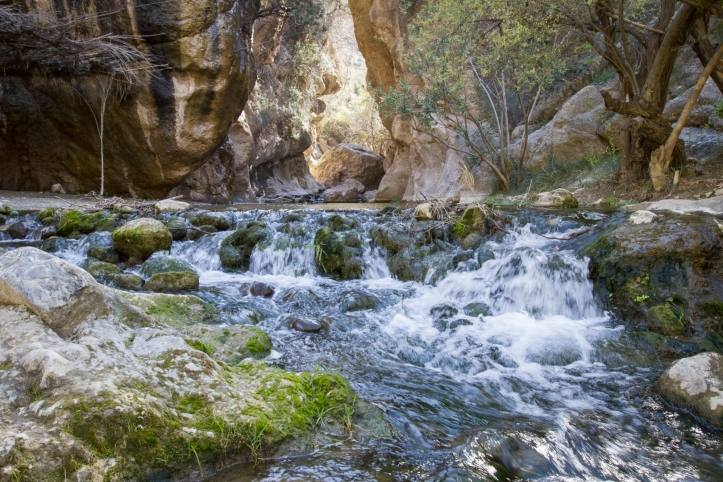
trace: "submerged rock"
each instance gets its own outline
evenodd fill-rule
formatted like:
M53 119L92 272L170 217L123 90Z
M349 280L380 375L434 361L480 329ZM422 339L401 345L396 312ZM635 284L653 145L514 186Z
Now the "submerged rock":
M113 244L114 248L132 263L139 263L147 259L154 253L158 251L166 251L170 249L172 242L172 235L166 226L160 221L150 218L141 218L129 222L112 232Z
M679 360L674 363L663 373L658 382L658 387L661 393L666 399L675 404L689 409L712 425L718 428L723 428L723 357L720 353L707 352Z
M249 269L251 255L256 245L269 239L270 234L264 224L257 222L249 222L239 228L222 242L219 252L220 260L223 268L231 270L244 271Z
M173 292L199 289L199 276L195 269L188 263L182 260L165 256L154 256L144 262L141 269L144 275L149 277L144 286L147 290L162 292Z
M284 324L290 328L294 330L302 332L315 333L320 332L324 327L321 323L310 319L292 315L284 318Z
M249 292L251 295L265 298L272 298L275 292L274 287L266 283L260 282L254 282L249 289Z

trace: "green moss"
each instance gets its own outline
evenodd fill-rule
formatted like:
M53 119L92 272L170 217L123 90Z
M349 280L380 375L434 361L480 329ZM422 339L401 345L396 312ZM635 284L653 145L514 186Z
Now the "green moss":
M224 239L219 250L219 256L222 266L226 269L245 271L249 268L251 255L256 245L267 240L270 235L264 224L257 222L250 222L240 227L232 234Z
M256 327L249 327L248 329L251 333L244 346L245 350L249 352L250 354L258 356L266 356L271 352L272 344L270 337L262 330Z
M716 301L708 301L704 302L699 305L702 312L707 316L714 318L723 318L723 301L714 300Z
M602 236L597 239L585 249L585 254L592 258L601 258L608 255L614 247L607 236Z
M3 361L5 362L0 363L0 370L8 370L12 368L12 364L8 361Z
M57 212L57 208L46 208L41 210L38 214L38 220L44 224L51 224L54 220Z
M669 303L664 303L650 307L649 312L652 320L655 324L654 328L661 334L669 336L682 335L685 330L685 324L682 310Z
M217 310L210 304L195 296L190 295L154 294L137 294L124 292L123 296L132 304L140 308L148 316L158 323L176 326L185 326L191 324L213 322L218 315Z
M69 210L63 212L60 216L58 224L58 234L62 236L68 236L82 234L88 234L99 229L104 228L112 227L114 217L104 212L85 213L75 210Z
M203 352L210 356L212 356L216 349L212 346L203 342L203 341L196 339L185 339L186 343L193 348Z
M351 232L336 233L329 227L323 227L317 231L314 242L316 266L324 274L339 280L359 279L363 272L364 265L361 256L361 241L357 235Z
M208 410L209 406L208 400L203 396L194 394L190 394L183 397L178 401L176 407L178 411L185 413L194 414L198 413L202 411Z

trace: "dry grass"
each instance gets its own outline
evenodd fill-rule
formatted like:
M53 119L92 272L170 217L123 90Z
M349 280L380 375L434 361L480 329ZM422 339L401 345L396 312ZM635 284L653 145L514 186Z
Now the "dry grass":
M66 76L78 76L96 74L107 75L131 85L138 83L144 73L151 71L155 67L148 56L136 46L141 39L139 37L106 33L95 35L83 35L78 32L93 31L90 17L72 18L60 18L33 12L29 13L23 12L14 7L0 6L0 75L38 75L51 77Z

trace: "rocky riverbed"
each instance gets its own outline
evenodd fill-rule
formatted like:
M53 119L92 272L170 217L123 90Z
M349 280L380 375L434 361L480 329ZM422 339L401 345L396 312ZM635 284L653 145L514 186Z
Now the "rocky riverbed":
M482 204L336 210L298 208L206 210L174 200L154 205L117 205L94 211L91 206L6 206L0 216L0 387L6 395L0 402L0 480L305 480L344 477L350 480L521 480L530 478L632 480L717 480L722 472L720 429L723 423L721 216L715 213L652 211L592 211L569 206L564 209L498 209Z

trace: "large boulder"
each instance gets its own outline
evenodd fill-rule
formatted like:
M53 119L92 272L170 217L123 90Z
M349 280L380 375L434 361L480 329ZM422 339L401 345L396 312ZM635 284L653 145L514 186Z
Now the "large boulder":
M320 182L329 187L335 186L351 179L358 181L364 186L364 190L372 190L377 188L384 174L383 161L382 157L360 146L352 144L340 144L329 150L322 156L318 163L310 165L312 175Z
M584 88L565 102L550 122L533 132L529 136L525 163L528 168L535 169L546 167L551 160L561 163L579 161L591 155L601 155L607 151L609 145L598 133L607 116L604 102L598 87L590 85ZM524 141L518 140L513 146L513 156L520 156Z
M53 329L64 336L70 336L78 325L90 318L107 316L111 309L107 294L89 273L80 268L43 251L31 247L15 249L0 256L0 304L18 305L28 308Z
M148 54L154 63L148 74L140 72L140 81L123 96L110 95L105 112L105 188L109 193L160 198L203 163L222 143L232 122L239 114L254 83L251 44L252 25L259 7L259 0L193 1L170 0L162 3L118 0L84 1L57 3L20 1L20 11L43 15L44 21L66 22L69 17L79 22L70 32L85 32L99 38L106 34L135 37L129 42ZM60 53L49 68L35 76L32 67L3 73L0 118L4 127L0 134L0 189L49 190L56 182L67 192L84 192L98 190L101 176L99 159L100 145L95 123L107 78L102 75L89 75L88 69L78 68L75 55L64 57ZM111 70L101 60L92 72Z
M669 338L687 343L665 343L686 350L695 348L690 343L700 348L723 349L723 245L720 228L713 216L690 214L682 215L658 211L654 217L637 212L608 228L584 251L590 258L590 272L598 294L611 305L612 310L635 331L652 332L655 337Z
M708 352L679 360L674 363L663 373L658 382L658 387L662 395L672 403L688 409L717 428L723 428L723 357L720 353Z
M129 222L114 231L112 235L113 243L114 248L132 263L142 262L149 257L155 252L169 250L172 243L172 236L168 228L160 221L150 218L140 218Z
M709 79L706 83L687 121L686 126L693 127L705 127L713 124L717 106L723 100L723 96L713 80ZM663 114L665 118L671 122L676 122L689 98L694 86L667 102Z

